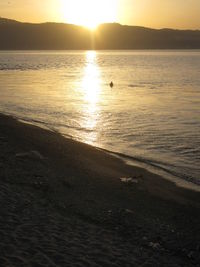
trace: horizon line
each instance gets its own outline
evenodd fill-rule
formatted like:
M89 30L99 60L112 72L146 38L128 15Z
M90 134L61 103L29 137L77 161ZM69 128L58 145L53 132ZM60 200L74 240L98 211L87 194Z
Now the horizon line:
M122 24L118 22L108 22L100 23L97 27L96 29L92 30L82 25L81 25L70 23L60 21L48 21L38 22L22 21L11 18L7 18L3 17L0 16L0 20L3 19L13 21L18 23L33 24L45 24L49 23L60 24L71 25L84 28L90 31L95 31L97 30L99 26L107 24L117 24L121 26L132 27L136 27L149 29L156 30L167 30L184 31L200 31L200 28L192 29L187 28L183 29L177 28L171 28L167 27L159 28L151 28L153 27L134 25Z

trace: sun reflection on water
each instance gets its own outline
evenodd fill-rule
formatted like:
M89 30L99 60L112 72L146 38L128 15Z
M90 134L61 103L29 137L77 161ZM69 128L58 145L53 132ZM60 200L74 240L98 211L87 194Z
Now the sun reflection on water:
M96 52L94 51L89 51L87 52L86 53L86 66L84 70L84 74L82 82L82 87L84 95L84 100L90 105L94 105L95 107L97 102L98 102L100 90L100 71L96 61Z
M87 51L86 54L86 65L83 74L83 78L81 84L81 89L82 91L84 104L83 109L84 118L82 124L82 126L86 129L88 133L86 137L85 138L87 143L93 144L97 142L97 132L95 129L97 126L98 121L99 117L99 105L101 89L101 79L100 70L97 63L97 56L95 51Z

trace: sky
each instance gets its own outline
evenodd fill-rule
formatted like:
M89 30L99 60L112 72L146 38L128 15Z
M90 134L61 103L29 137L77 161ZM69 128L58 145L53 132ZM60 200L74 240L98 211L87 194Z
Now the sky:
M117 22L121 24L142 26L154 28L165 28L188 29L200 29L200 0L0 0L0 17L4 17L29 22L45 22L47 21L62 22L77 24L94 27L99 23L106 22Z

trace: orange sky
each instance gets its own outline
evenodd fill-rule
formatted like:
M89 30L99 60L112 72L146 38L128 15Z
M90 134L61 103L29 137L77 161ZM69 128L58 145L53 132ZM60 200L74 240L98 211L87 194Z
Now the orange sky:
M14 19L22 21L35 22L55 21L60 22L65 22L77 24L94 25L100 22L111 22L115 21L122 24L135 25L157 28L167 28L190 29L200 29L200 0L106 0L107 2L101 0L0 0L0 16ZM76 9L75 11L69 3L74 3L76 1ZM88 5L90 1L95 4ZM83 2L87 3L84 7ZM106 2L108 6L104 6Z

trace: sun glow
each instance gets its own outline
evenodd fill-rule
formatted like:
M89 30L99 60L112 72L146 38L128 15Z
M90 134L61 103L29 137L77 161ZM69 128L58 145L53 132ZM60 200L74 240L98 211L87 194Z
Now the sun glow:
M112 22L116 22L117 18L118 2L118 0L61 0L62 2L62 11L64 19L67 23L75 24L87 27L87 28L94 29L100 24L103 23Z

